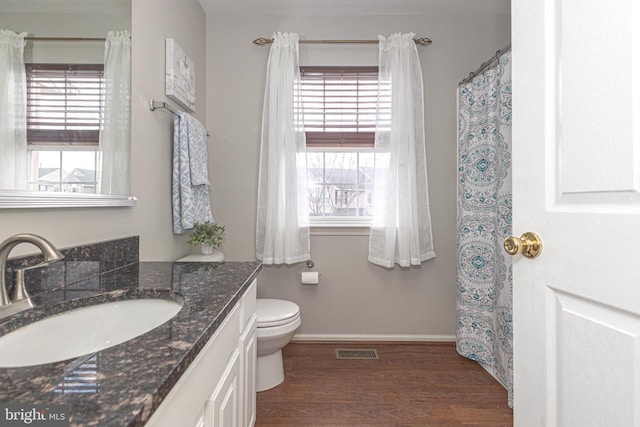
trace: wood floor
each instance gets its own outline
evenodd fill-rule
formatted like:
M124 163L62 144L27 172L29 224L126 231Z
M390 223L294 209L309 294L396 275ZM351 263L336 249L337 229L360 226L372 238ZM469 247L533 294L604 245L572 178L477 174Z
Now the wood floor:
M507 391L476 363L456 354L454 343L368 344L348 344L290 343L284 350L285 382L274 388L257 394L257 427L293 426L298 427L350 427L379 426L390 427L413 426L471 426L496 427L513 425L512 411L507 404ZM376 348L380 360L337 360L334 353L336 348Z

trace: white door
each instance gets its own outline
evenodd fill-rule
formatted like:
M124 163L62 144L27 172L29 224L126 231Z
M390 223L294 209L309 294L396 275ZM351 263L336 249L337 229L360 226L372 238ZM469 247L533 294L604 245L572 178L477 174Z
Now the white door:
M538 233L543 241L543 253L535 260L514 256L514 414L516 426L575 427L594 426L619 427L640 425L640 0L512 0L513 94L513 234L531 231Z

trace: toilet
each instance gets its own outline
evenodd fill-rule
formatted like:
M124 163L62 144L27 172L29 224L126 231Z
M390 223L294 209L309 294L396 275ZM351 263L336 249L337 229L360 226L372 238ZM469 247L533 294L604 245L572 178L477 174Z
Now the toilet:
M270 389L278 385L284 381L284 373L281 349L289 343L301 323L299 305L289 301L276 299L257 299L257 387L257 391L262 391Z

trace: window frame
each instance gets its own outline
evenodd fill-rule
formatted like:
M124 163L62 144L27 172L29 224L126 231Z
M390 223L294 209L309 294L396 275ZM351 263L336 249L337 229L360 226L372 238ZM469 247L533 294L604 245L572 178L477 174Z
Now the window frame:
M135 206L137 202L137 197L130 195L96 194L88 193L40 192L20 190L12 190L0 189L0 209L48 208L63 208L112 207L128 207ZM92 145L90 149L97 151L99 147ZM74 145L74 152L80 148L76 145ZM46 144L36 146L45 148Z
M25 70L27 85L27 100L26 131L29 160L29 188L38 193L70 193L97 194L97 176L99 169L99 143L104 104L105 85L104 64L68 63L25 63ZM85 151L93 153L93 169L86 169L93 173L93 180L79 183L63 180L64 153ZM44 183L40 181L41 168L34 163L31 159L35 152L59 152L59 180ZM79 187L93 191L77 191ZM54 190L42 190L49 187Z
M309 131L306 122L304 127L305 131L307 152L314 153L320 152L325 153L335 152L356 153L359 157L360 153L369 153L373 152L375 138L376 118L373 122L360 127L358 121L355 126L358 130L354 132L339 132L333 131L327 132ZM372 216L310 216L311 235L368 235ZM305 76L309 73L318 73L327 72L331 74L330 79L337 79L338 74L345 75L349 77L362 73L370 83L375 72L375 96L376 104L379 78L379 66L300 66L302 93L305 89ZM377 115L377 104L367 110L369 114ZM305 98L304 92L302 96L303 114L303 120L306 112L304 106ZM374 128L370 131L360 131L360 128ZM369 84L367 92L371 92L371 84ZM312 128L316 129L321 125L317 124ZM323 111L323 119L326 119L326 115Z
M60 175L59 180L54 184L53 181L47 183L51 185L55 185L59 186L59 188L70 187L93 188L93 191L86 192L84 191L47 191L39 189L46 183L40 183L40 170L33 171L29 167L28 176L28 187L37 186L39 190L29 190L35 192L44 194L57 193L77 193L87 195L97 195L96 191L98 183L97 176L99 165L100 153L98 147L85 145L75 146L70 150L68 145L52 145L47 144L43 145L31 145L27 147L29 164L33 164L33 158L34 152L59 152L60 173L64 170L64 153L75 152L87 152L93 155L95 167L93 181L84 181L78 184L68 181L62 180L62 175Z
M312 234L329 235L357 235L368 234L369 229L371 222L371 216L314 216L310 215L309 218L310 227L312 228ZM340 146L336 147L316 147L307 147L307 153L329 153L333 152L356 153L372 153L373 149L369 147L357 148ZM322 232L314 232L313 228L326 230ZM363 229L366 233L362 232Z

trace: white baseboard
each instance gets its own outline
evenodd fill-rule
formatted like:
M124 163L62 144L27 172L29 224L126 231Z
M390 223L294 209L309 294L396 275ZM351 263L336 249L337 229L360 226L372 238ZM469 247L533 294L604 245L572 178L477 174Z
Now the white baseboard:
M291 341L320 342L455 342L457 336L453 335L412 335L390 334L296 334Z

